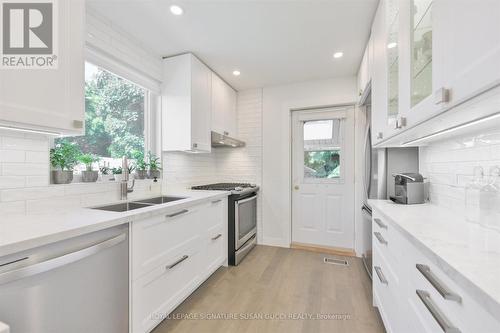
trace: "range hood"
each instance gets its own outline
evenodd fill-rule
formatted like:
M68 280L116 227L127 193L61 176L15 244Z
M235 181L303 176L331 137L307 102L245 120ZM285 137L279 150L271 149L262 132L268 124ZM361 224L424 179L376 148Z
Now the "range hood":
M212 131L211 134L211 146L215 148L222 147L229 147L231 148L244 147L246 142L221 134Z

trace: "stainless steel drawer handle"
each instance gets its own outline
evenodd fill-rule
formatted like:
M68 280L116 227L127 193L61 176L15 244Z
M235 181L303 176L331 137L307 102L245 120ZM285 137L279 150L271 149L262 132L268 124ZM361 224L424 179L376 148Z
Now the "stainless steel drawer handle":
M388 285L388 282L383 273L381 267L377 266L374 266L374 268L379 279L382 284L384 284Z
M182 210L178 212L171 214L165 216L169 218L181 215L187 213L188 211L189 210L186 209Z
M388 228L386 224L383 223L380 219L376 218L374 218L375 223L381 228L386 229Z
M220 238L221 236L222 238L222 234L220 234L216 235L216 236L211 238L212 240L213 241L214 241Z
M172 269L176 266L178 265L190 257L187 255L183 255L182 257L175 262L171 264L166 266L167 269Z
M388 243L379 232L374 232L374 234L378 241L382 244L388 245Z
M441 328L445 333L460 333L461 331L450 322L447 317L443 314L432 300L429 293L423 290L416 290L416 293L420 299L436 321Z
M210 203L214 204L218 203L222 201L222 199L218 199L220 200L215 200Z
M444 284L431 270L429 266L421 264L416 264L416 267L420 272L430 283L439 293L444 299L454 301L461 303L462 299L461 296L453 292L447 287Z

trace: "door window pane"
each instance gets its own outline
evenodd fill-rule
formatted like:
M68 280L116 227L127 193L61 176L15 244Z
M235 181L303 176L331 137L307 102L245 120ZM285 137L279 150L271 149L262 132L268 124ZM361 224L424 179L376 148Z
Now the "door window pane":
M330 120L308 121L304 123L304 178L315 179L331 179L340 178L341 166L341 120L337 119Z

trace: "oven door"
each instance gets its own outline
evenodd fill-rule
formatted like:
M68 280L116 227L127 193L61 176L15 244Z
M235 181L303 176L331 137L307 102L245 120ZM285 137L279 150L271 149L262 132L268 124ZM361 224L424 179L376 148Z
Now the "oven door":
M235 248L238 249L242 247L245 243L248 240L254 235L256 234L257 224L257 195L251 197L240 200L235 200Z

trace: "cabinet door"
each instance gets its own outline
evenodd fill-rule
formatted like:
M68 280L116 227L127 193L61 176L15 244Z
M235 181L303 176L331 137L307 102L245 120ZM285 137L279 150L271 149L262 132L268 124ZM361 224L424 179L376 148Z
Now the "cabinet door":
M377 10L372 29L373 49L373 63L372 98L372 141L374 145L386 138L387 133L387 79L386 43L385 25L384 15L385 1L381 1Z
M58 41L58 69L0 69L0 123L33 129L45 130L68 134L84 134L84 49L85 27L85 1L81 0L57 1L58 27L57 31Z
M212 74L209 68L196 58L193 55L191 62L191 127L192 131L191 135L192 143L192 150L211 152L211 116Z
M434 14L436 18L436 34L439 34L441 43L436 46L436 53L440 55L435 66L441 66L444 70L442 85L434 88L450 88L450 105L454 105L474 96L500 83L500 0L434 0Z
M237 136L236 101L236 92L216 74L212 72L212 130L220 134L235 137Z

